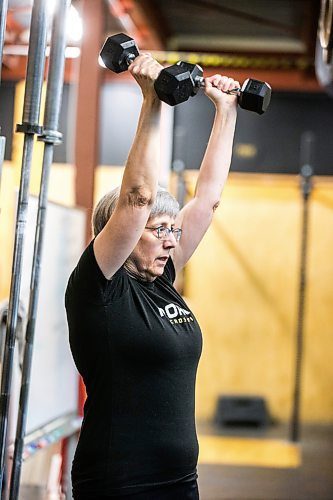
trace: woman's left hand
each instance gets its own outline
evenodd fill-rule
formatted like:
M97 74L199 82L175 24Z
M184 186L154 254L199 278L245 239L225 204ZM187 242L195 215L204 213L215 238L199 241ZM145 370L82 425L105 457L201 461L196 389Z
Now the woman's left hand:
M229 107L237 107L237 96L230 94L224 93L227 91L238 89L241 87L238 81L228 77L217 74L204 79L205 85L204 90L206 95L211 99L216 106L220 105L224 108Z

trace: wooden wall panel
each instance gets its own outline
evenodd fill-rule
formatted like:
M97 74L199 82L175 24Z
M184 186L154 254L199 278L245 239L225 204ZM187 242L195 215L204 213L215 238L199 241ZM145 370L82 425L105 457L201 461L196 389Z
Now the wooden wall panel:
M298 176L282 176L231 174L211 228L187 267L185 277L185 294L199 319L204 335L204 349L198 376L197 416L202 419L213 418L217 397L222 394L254 394L266 397L273 417L283 420L289 419L292 395L297 313L301 225L301 196ZM326 182L318 178L310 208L309 260L305 328L305 352L303 369L302 418L308 421L333 421L333 394L330 388L333 382L333 366L331 362L333 347L332 325L333 321L333 266L331 256L333 245L333 180ZM193 185L195 173L189 181Z

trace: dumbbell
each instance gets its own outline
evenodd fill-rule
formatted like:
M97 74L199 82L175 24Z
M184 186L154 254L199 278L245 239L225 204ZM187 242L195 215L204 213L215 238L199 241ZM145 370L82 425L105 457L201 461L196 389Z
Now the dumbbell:
M130 65L139 54L139 50L134 40L134 39L123 33L117 34L107 38L100 52L100 57L105 66L112 71L116 73L120 73L126 71ZM156 81L154 85L156 93L162 95L161 99L170 105L174 105L172 97L169 92L164 96L163 92L156 88ZM165 78L160 81L164 82Z
M195 96L199 89L204 86L203 70L200 66L180 61L175 65L163 69L160 73L154 84L155 91L161 100L172 106L187 101L190 96ZM126 71L131 63L139 54L139 50L134 40L126 34L121 33L107 38L100 53L100 56L105 66L112 71L118 73ZM241 89L233 89L227 93L237 94L240 107L262 114L267 108L270 102L271 88L267 83L251 79L247 79L244 83Z
M129 66L139 54L139 50L134 40L124 33L120 33L107 38L100 52L100 57L105 66L112 71L116 73L120 73L127 70ZM164 101L173 106L170 99ZM156 94L158 90L155 88Z
M127 70L128 67L139 54L139 50L134 40L134 39L123 33L117 34L107 38L100 52L100 57L107 68L116 73L120 73Z
M192 96L196 95L199 89L205 86L204 81L202 68L198 65L181 61L176 64L164 69L159 75L155 83L155 90L159 98L163 101L173 106L186 101ZM241 108L261 114L265 112L270 102L271 94L271 88L268 83L248 78L244 83L241 88L236 88L226 92L228 94L238 95L238 103Z

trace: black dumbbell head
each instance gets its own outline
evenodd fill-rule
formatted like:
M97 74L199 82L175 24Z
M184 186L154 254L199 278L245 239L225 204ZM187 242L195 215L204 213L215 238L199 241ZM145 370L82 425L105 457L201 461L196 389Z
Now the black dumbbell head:
M134 40L125 34L121 33L107 38L100 53L100 57L107 68L114 72L119 73L127 70L129 65L133 59L139 55L139 51Z
M193 86L191 96L192 96L196 95L200 87L200 83L203 79L203 69L197 64L192 64L187 62L181 61L180 61L176 64L179 66L185 71L189 71Z
M181 62L175 65L173 65L162 70L155 82L154 87L159 99L172 106L186 101L197 92L198 88L196 85L195 79L201 75L202 75L202 70L199 66Z
M244 83L238 101L241 108L248 110L253 111L259 114L263 114L269 106L271 95L271 87L265 82L260 81L252 79L247 79Z

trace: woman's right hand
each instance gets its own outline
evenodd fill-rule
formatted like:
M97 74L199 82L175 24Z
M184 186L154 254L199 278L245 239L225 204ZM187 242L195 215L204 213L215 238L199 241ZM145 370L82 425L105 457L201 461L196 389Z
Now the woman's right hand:
M141 53L130 65L128 69L138 83L141 88L142 92L144 98L151 97L158 99L156 93L154 89L154 83L163 67L163 66L156 61L149 53Z
M237 97L232 94L227 94L227 92L241 87L239 82L231 78L217 74L212 76L205 79L205 94L212 100L216 107L221 105L223 109L232 108L237 109Z

